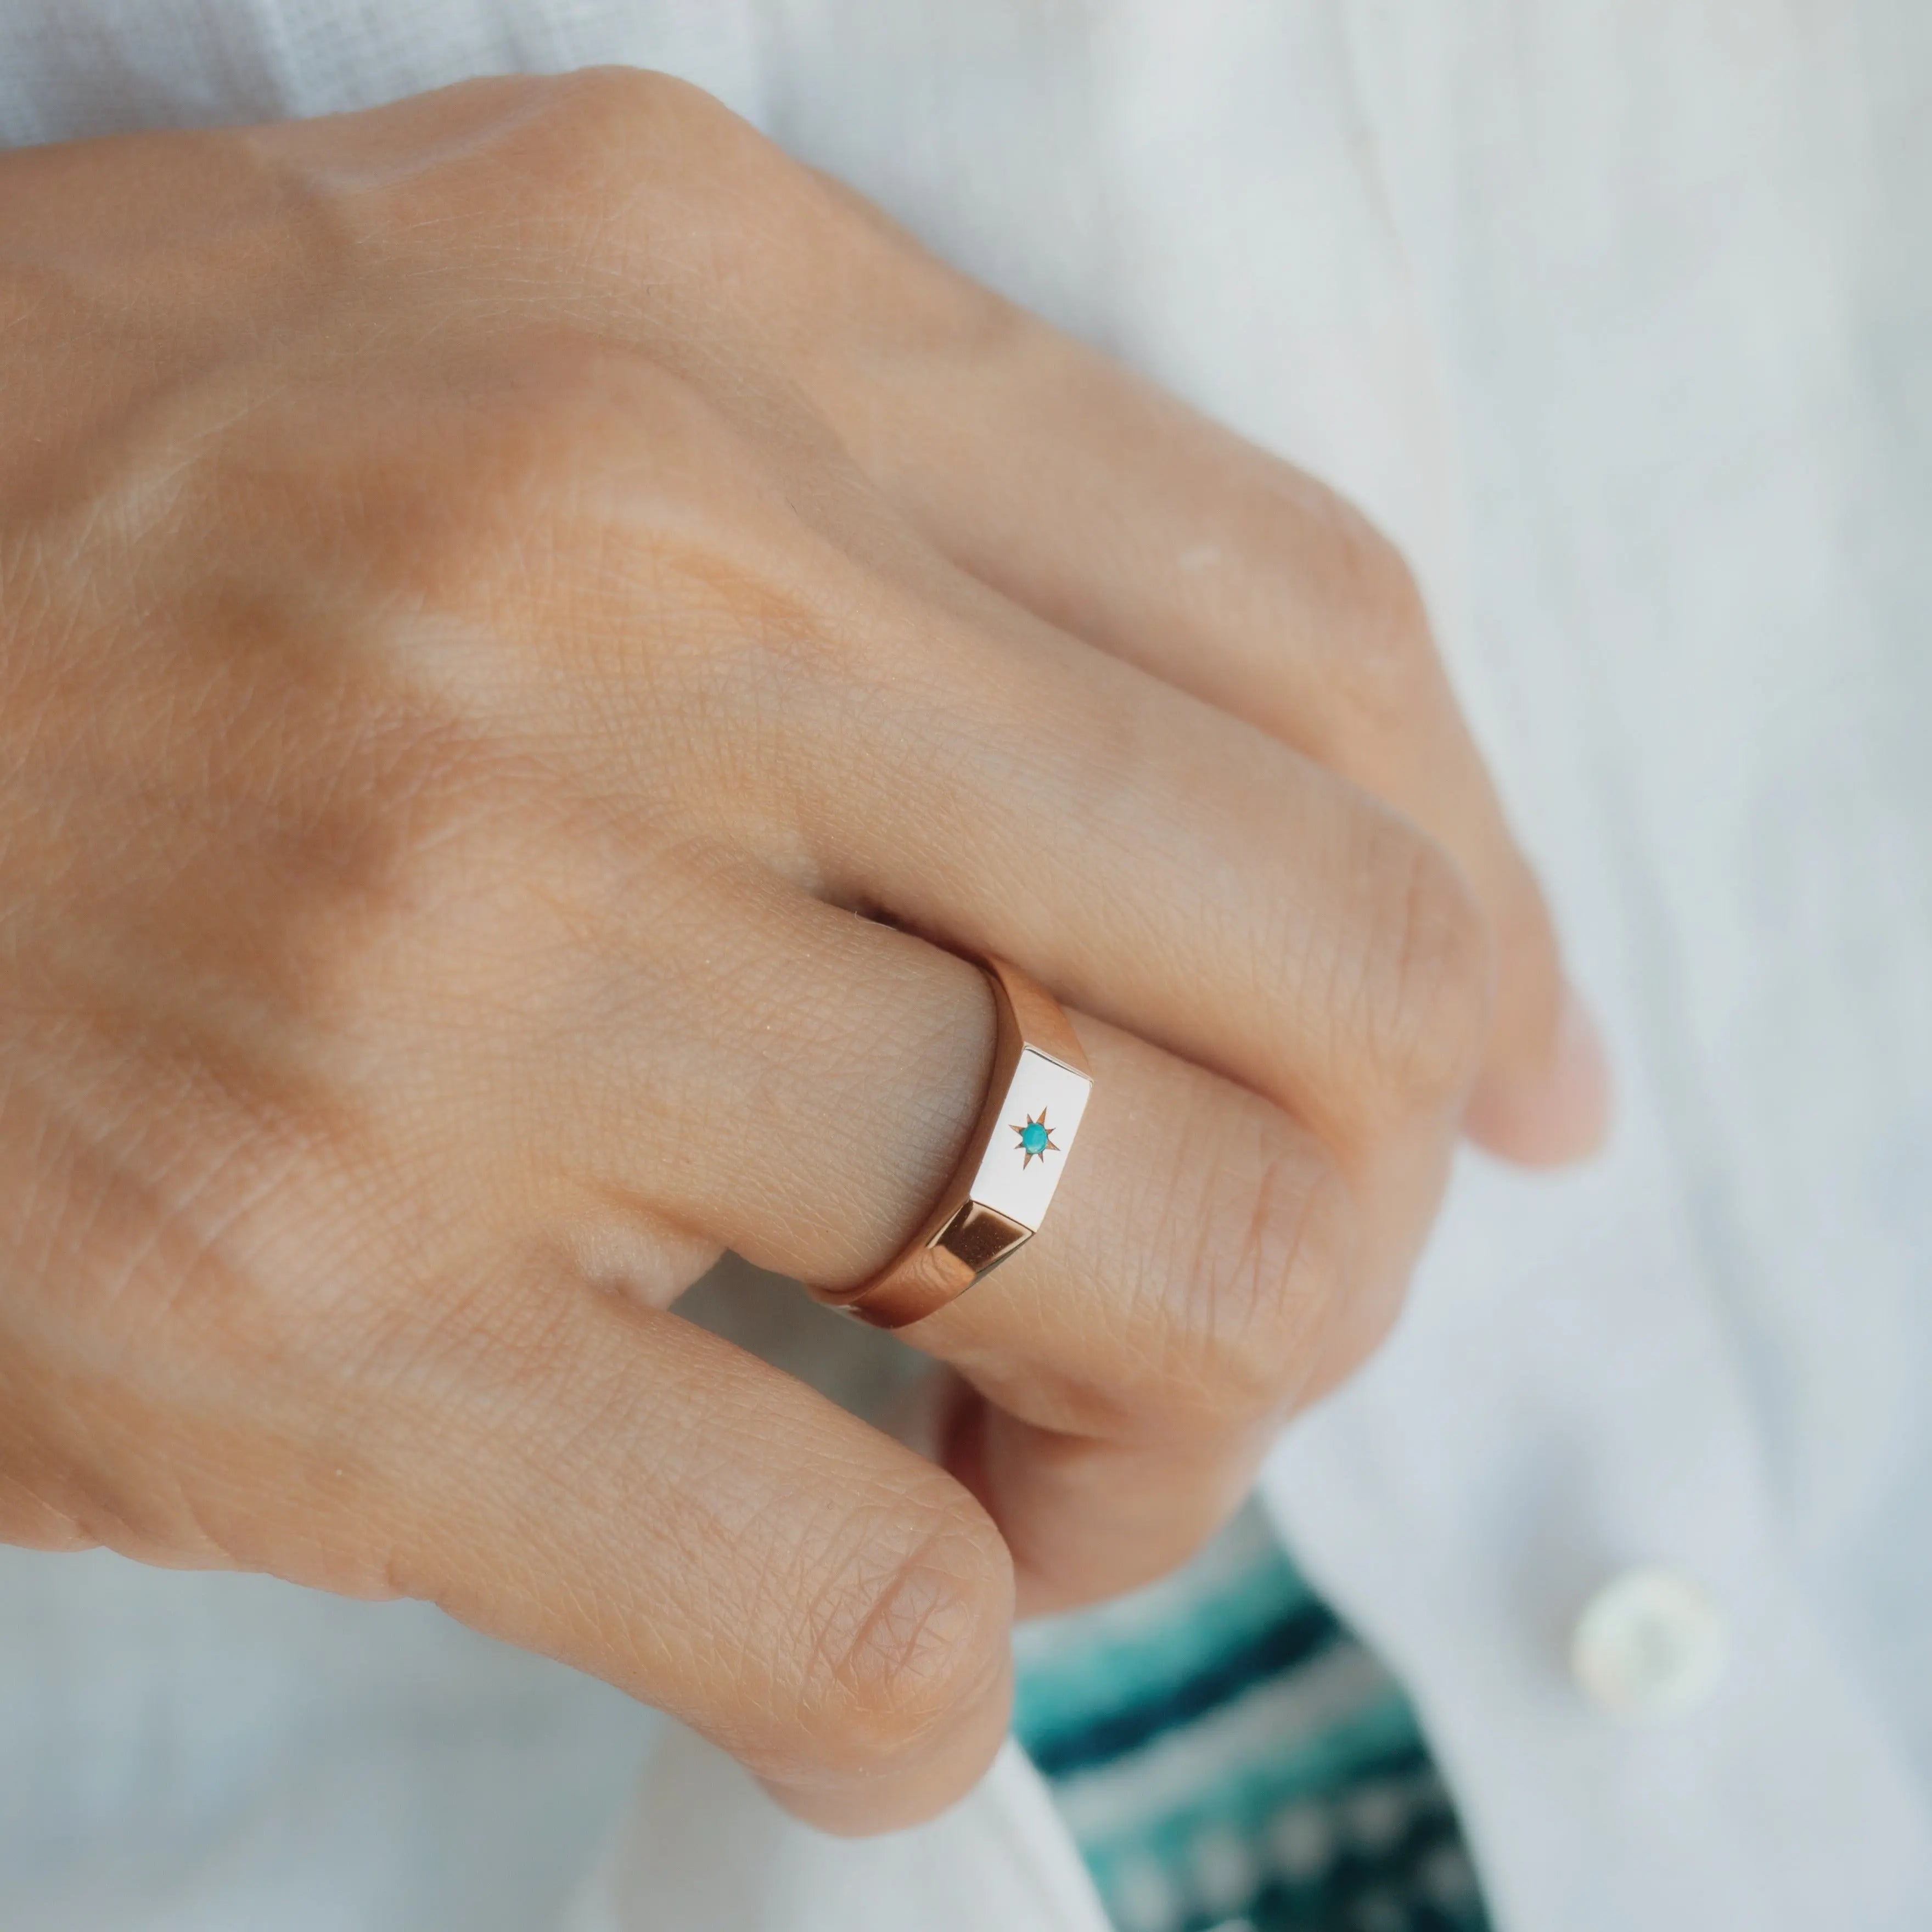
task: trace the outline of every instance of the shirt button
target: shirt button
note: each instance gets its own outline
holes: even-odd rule
[[[1572,1675],[1585,1695],[1605,1714],[1628,1722],[1649,1722],[1684,1714],[1702,1703],[1717,1685],[1728,1658],[1728,1628],[1722,1610],[1702,1589],[1674,1571],[1654,1566],[1634,1568],[1618,1575],[1596,1592],[1577,1621],[1571,1638]]]

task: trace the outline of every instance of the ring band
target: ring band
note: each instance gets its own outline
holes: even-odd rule
[[[986,956],[974,958],[992,986],[997,1014],[996,1042],[986,1100],[954,1176],[921,1229],[884,1270],[850,1290],[812,1289],[818,1298],[882,1328],[904,1328],[947,1304],[1024,1245],[1042,1223],[1091,1091],[1091,1073],[1066,1014],[1046,988],[1007,962]]]

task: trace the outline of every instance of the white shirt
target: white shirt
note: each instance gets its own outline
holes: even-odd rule
[[[0,141],[358,106],[479,71],[624,59],[682,71],[886,206],[952,258],[1350,491],[1406,544],[1425,580],[1455,677],[1610,1034],[1622,1085],[1615,1143],[1588,1171],[1538,1180],[1468,1156],[1398,1335],[1365,1375],[1290,1432],[1263,1484],[1301,1562],[1408,1683],[1459,1800],[1503,1932],[1924,1932],[1932,1923],[1932,14],[1912,0],[0,0]],[[596,1687],[482,1643],[417,1606],[340,1604],[256,1580],[170,1576],[117,1561],[9,1555],[0,1565],[0,1922],[23,1932],[542,1924],[571,1886],[646,1743],[656,1757],[576,1922],[609,1932],[1099,1932],[1098,1908],[1042,1788],[1015,1753],[949,1818],[894,1840],[840,1844],[790,1825],[727,1763]],[[1723,1619],[1729,1659],[1708,1696],[1643,1726],[1608,1715],[1573,1667],[1577,1619],[1608,1582],[1651,1564],[1694,1583]]]

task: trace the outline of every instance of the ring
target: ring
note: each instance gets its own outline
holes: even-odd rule
[[[818,1299],[879,1327],[898,1329],[917,1322],[952,1300],[1019,1249],[1040,1228],[1092,1090],[1091,1072],[1065,1012],[1043,987],[1008,962],[985,956],[973,958],[992,986],[997,1015],[996,1042],[986,1097],[959,1165],[932,1214],[906,1246],[884,1270],[853,1289],[811,1291]]]

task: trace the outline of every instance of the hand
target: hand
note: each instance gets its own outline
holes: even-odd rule
[[[691,89],[616,73],[467,86],[364,115],[243,132],[121,139],[0,157],[0,1534],[16,1543],[264,1570],[340,1592],[429,1598],[473,1625],[596,1672],[719,1738],[806,1816],[855,1829],[923,1816],[974,1777],[1004,1728],[1010,1612],[1114,1591],[1181,1558],[1231,1507],[1281,1418],[1355,1365],[1392,1320],[1460,1124],[1531,1160],[1580,1152],[1601,1130],[1601,1068],[1567,1010],[1548,920],[1437,668],[1413,584],[1385,542],[1325,491],[957,276]],[[910,1333],[976,1390],[945,1473],[666,1311],[724,1246],[796,1277],[851,1282],[886,1261],[940,1189],[979,1106],[992,1010],[977,971],[916,934],[1011,956],[1069,1000],[1098,1082],[1075,1161],[1042,1235],[986,1284]]]

